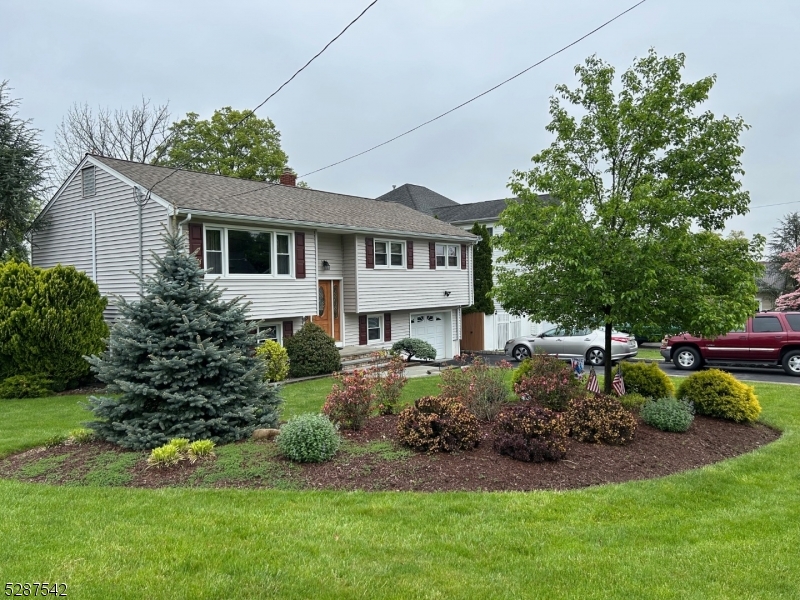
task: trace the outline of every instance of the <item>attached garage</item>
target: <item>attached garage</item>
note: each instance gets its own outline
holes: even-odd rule
[[[432,345],[436,350],[437,354],[437,358],[444,358],[449,356],[448,351],[448,342],[450,329],[448,313],[430,313],[428,314],[412,314],[410,330],[411,337],[423,340]]]

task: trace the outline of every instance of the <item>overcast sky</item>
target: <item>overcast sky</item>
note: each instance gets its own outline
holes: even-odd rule
[[[622,71],[652,46],[661,54],[687,54],[686,81],[714,73],[719,77],[707,107],[718,114],[741,115],[753,128],[744,135],[745,186],[751,193],[752,213],[729,223],[732,229],[768,234],[782,215],[800,209],[796,191],[800,182],[797,108],[800,104],[800,80],[795,63],[800,52],[800,3],[795,0],[651,0],[598,33],[504,87],[445,118],[372,153],[306,178],[311,187],[374,198],[405,182],[423,185],[462,203],[507,197],[506,185],[513,169],[528,169],[530,157],[549,144],[547,101],[557,83],[576,84],[572,68],[594,52]],[[0,79],[9,79],[12,97],[21,98],[20,114],[42,130],[42,142],[52,146],[55,128],[73,102],[127,109],[145,97],[169,105],[175,120],[191,110],[206,118],[223,105],[243,109],[255,107],[359,13],[370,0],[268,2],[261,0],[132,0],[3,0],[0,6]],[[636,0],[563,0],[543,3],[526,0],[457,1],[381,0],[310,67],[257,113],[275,122],[292,165],[301,175],[377,144],[456,105],[530,65],[632,5]]]

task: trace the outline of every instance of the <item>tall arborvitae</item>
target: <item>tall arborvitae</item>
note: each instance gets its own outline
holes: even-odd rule
[[[217,443],[231,442],[249,436],[256,427],[271,427],[277,424],[280,399],[277,390],[264,382],[265,363],[252,354],[256,339],[246,331],[246,304],[239,299],[223,301],[218,286],[204,281],[204,273],[194,256],[187,253],[184,236],[169,234],[164,237],[167,250],[164,258],[154,257],[151,261],[157,272],[144,280],[141,300],[133,302],[119,301],[120,320],[111,328],[108,350],[101,355],[88,358],[98,378],[107,384],[108,397],[90,397],[90,408],[99,420],[88,424],[104,439],[130,449],[149,449],[163,444],[176,437],[213,440]]]
[[[474,304],[463,309],[464,314],[479,312],[486,314],[495,314],[494,303],[490,294],[493,286],[493,270],[491,237],[486,226],[475,222],[470,232],[482,238],[473,248],[473,274]]]

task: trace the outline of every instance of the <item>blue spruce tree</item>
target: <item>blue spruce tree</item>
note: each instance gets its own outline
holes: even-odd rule
[[[108,348],[102,355],[87,357],[99,380],[107,384],[108,397],[90,397],[89,406],[99,420],[87,424],[104,439],[129,449],[140,450],[154,448],[176,437],[212,440],[216,443],[227,443],[248,437],[256,427],[272,427],[277,424],[280,399],[277,389],[264,383],[265,363],[253,355],[256,339],[249,334],[245,319],[247,306],[240,298],[224,302],[217,284],[204,282],[204,272],[193,255],[187,253],[184,235],[166,234],[167,255],[150,260],[157,272],[145,278],[141,300],[130,302],[120,299],[118,306],[121,318],[111,329]]]

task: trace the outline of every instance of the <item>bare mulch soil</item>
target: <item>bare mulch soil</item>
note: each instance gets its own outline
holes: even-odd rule
[[[297,465],[279,457],[274,442],[247,442],[220,447],[216,458],[164,468],[148,467],[145,453],[125,452],[110,444],[96,443],[35,449],[0,460],[0,477],[55,484],[76,485],[115,485],[153,488],[175,486],[305,489],[432,491],[484,491],[554,489],[563,490],[602,484],[654,478],[710,464],[751,451],[777,439],[781,433],[763,425],[741,425],[698,415],[688,432],[681,434],[662,432],[639,422],[634,441],[626,446],[610,446],[569,441],[566,459],[557,462],[523,463],[498,454],[492,449],[493,436],[490,423],[483,426],[481,443],[475,450],[449,454],[426,455],[411,452],[395,444],[397,416],[371,418],[360,432],[342,432],[346,442],[334,460],[322,464]]]

